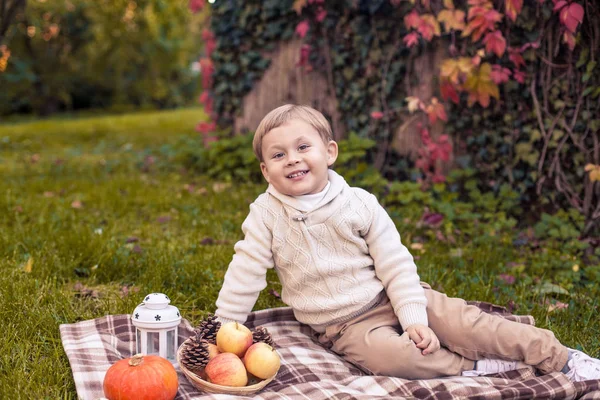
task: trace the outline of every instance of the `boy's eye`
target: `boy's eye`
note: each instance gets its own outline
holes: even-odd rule
[[[274,159],[283,157],[283,153],[277,153],[273,155],[272,158],[274,158]]]
[[[301,150],[305,150],[309,148],[309,145],[305,144],[301,144],[303,145],[300,145],[298,149]]]

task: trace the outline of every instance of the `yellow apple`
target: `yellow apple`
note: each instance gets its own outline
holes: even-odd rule
[[[229,352],[235,354],[241,358],[249,347],[253,344],[253,337],[251,331],[245,326],[237,322],[227,322],[221,326],[216,335],[216,342],[218,349],[221,353]]]
[[[220,352],[217,347],[216,344],[209,343],[207,344],[208,352],[208,358],[209,360],[213,358],[217,355],[221,353]]]
[[[220,385],[226,386],[239,387],[246,386],[248,381],[247,372],[241,359],[233,353],[221,353],[210,359],[205,368],[205,372],[210,382]]]
[[[276,350],[266,343],[258,342],[248,348],[243,359],[244,364],[248,372],[259,378],[264,379],[271,377],[277,372],[280,366],[280,358]]]

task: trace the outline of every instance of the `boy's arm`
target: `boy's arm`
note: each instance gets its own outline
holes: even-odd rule
[[[403,244],[394,223],[385,210],[378,202],[376,198],[372,196],[371,208],[374,212],[373,220],[364,237],[368,245],[370,254],[373,259],[376,274],[385,287],[387,295],[404,331],[410,326],[416,324],[428,326],[428,322],[426,310],[427,300],[424,294],[413,258],[409,251]]]
[[[232,321],[245,322],[248,314],[252,309],[260,293],[266,286],[266,274],[268,269],[274,267],[271,249],[272,234],[262,221],[260,207],[252,203],[250,207],[250,212],[242,226],[242,230],[245,236],[243,240],[237,242],[234,247],[235,253],[225,275],[223,284],[216,302],[217,309],[214,314],[223,322]]]

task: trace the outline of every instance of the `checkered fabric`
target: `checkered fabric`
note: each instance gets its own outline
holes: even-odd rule
[[[285,307],[252,312],[246,324],[250,328],[263,325],[271,333],[282,360],[281,368],[276,378],[260,392],[248,398],[257,399],[303,399],[310,400],[333,399],[345,400],[404,399],[600,399],[600,380],[571,383],[561,372],[536,377],[529,369],[481,377],[454,377],[415,381],[383,376],[369,376],[317,343],[313,330],[295,320],[290,308]],[[102,384],[107,369],[118,360],[132,356],[135,351],[135,330],[128,315],[114,315],[60,326],[61,339],[72,370],[79,399],[98,399],[103,397]],[[179,373],[179,390],[176,399],[220,399],[239,398],[235,396],[203,393],[192,386],[175,365]],[[504,308],[481,302],[470,302],[485,311],[524,323],[534,324],[533,317],[511,315]],[[193,327],[184,319],[179,326],[179,344],[192,335]]]

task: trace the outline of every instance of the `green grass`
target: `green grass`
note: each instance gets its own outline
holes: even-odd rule
[[[77,398],[71,372],[60,341],[58,326],[110,314],[130,313],[146,293],[159,291],[167,293],[186,319],[195,324],[208,312],[212,311],[224,273],[233,253],[233,244],[241,238],[240,226],[247,213],[249,203],[264,189],[264,185],[228,185],[191,174],[185,168],[185,151],[202,144],[193,126],[204,117],[201,110],[194,108],[174,111],[140,113],[116,116],[18,123],[0,126],[0,306],[3,338],[0,342],[0,394],[6,399]],[[500,266],[516,256],[513,248],[500,241],[484,246],[462,245],[465,257],[450,257],[450,247],[440,243],[430,243],[418,261],[422,279],[452,295],[506,304],[511,301],[520,306],[518,313],[533,313],[540,326],[551,328],[565,344],[579,347],[596,356],[600,353],[600,324],[594,316],[598,311],[598,288],[579,289],[568,297],[569,308],[549,313],[540,294],[532,294],[531,284],[525,279],[512,286],[498,284],[494,277],[504,272]],[[280,290],[276,275],[269,274],[269,288],[261,294],[256,309],[283,305],[268,290]],[[92,295],[81,294],[81,285],[96,292]]]

